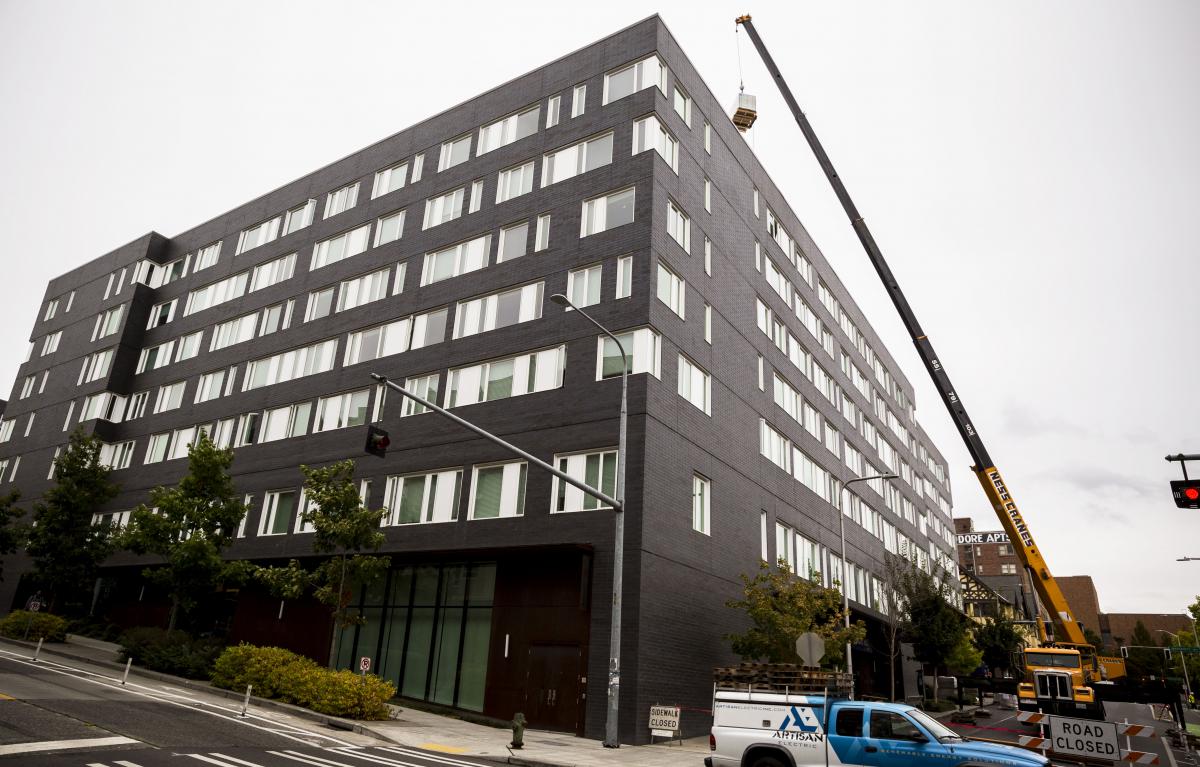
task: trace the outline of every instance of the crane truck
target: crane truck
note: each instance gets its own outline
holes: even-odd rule
[[[776,84],[842,206],[914,344],[973,461],[972,468],[1026,571],[1041,602],[1049,613],[1052,629],[1038,616],[1037,624],[1040,646],[1026,649],[1023,654],[1023,679],[1018,685],[1018,702],[1021,709],[1103,719],[1103,703],[1097,696],[1096,683],[1126,676],[1122,658],[1098,656],[1096,648],[1086,641],[1082,626],[1072,612],[998,468],[992,460],[932,344],[922,328],[876,242],[810,124],[747,14],[736,19],[736,24],[744,28]]]

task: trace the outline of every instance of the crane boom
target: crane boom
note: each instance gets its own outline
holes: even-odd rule
[[[914,344],[974,462],[972,467],[1024,566],[1030,572],[1033,585],[1043,603],[1050,610],[1058,640],[1073,644],[1087,644],[1082,629],[1074,617],[1059,586],[1051,574],[1015,501],[990,457],[950,379],[865,222],[810,124],[752,23],[749,15],[736,18],[736,23],[744,27],[792,113],[805,138],[843,207],[859,240],[870,259]]]

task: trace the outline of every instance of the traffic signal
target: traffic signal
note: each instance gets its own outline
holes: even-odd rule
[[[1124,659],[1128,659],[1129,655],[1128,648],[1127,646],[1120,646],[1119,650],[1120,656]]]
[[[364,448],[366,453],[382,458],[386,456],[386,451],[390,444],[390,439],[386,430],[369,423],[368,428],[366,443]]]
[[[1165,655],[1165,660],[1169,663],[1172,659],[1172,652],[1169,647],[1164,649]]]
[[[1177,507],[1189,509],[1200,509],[1200,479],[1171,480],[1172,493]]]

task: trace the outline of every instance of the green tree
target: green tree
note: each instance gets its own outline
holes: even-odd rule
[[[93,524],[94,515],[119,492],[119,487],[110,480],[111,470],[100,462],[101,441],[78,428],[70,435],[68,443],[55,461],[54,483],[34,506],[33,525],[29,531],[27,551],[33,561],[33,577],[48,593],[48,610],[53,611],[63,602],[91,589],[101,564],[114,549],[109,526]]]
[[[302,466],[307,507],[301,511],[305,520],[314,530],[313,545],[314,553],[326,556],[312,569],[305,568],[298,560],[291,560],[287,566],[260,568],[255,575],[276,596],[295,599],[307,593],[330,609],[334,630],[331,639],[329,664],[334,666],[341,633],[345,628],[364,622],[361,615],[349,609],[354,588],[370,583],[385,575],[390,565],[390,557],[363,553],[377,551],[386,538],[379,528],[385,509],[370,510],[364,505],[354,481],[355,463],[351,460],[344,460],[325,467],[315,468]]]
[[[981,652],[983,662],[992,670],[1013,670],[1013,659],[1015,654],[1021,650],[1025,643],[1025,638],[1011,621],[993,618],[984,623],[976,624],[974,628],[974,642]]]
[[[935,678],[933,696],[936,701],[938,693],[936,678],[960,643],[967,630],[967,618],[948,602],[951,592],[946,576],[939,582],[933,575],[914,565],[906,570],[899,586],[907,610],[901,625],[902,636],[913,645],[915,657],[923,663],[932,666]]]
[[[1085,641],[1093,646],[1100,652],[1103,650],[1104,644],[1102,637],[1091,629],[1084,627],[1084,633]]]
[[[1159,644],[1150,633],[1146,626],[1139,620],[1135,625],[1132,635],[1129,641],[1129,655],[1126,665],[1130,676],[1141,677],[1152,675],[1161,676],[1163,671],[1164,654],[1156,648]]]
[[[825,640],[825,655],[822,665],[831,666],[843,663],[845,643],[862,641],[867,631],[860,620],[847,629],[844,625],[845,615],[842,609],[842,595],[837,588],[827,588],[815,581],[795,576],[786,569],[786,563],[782,559],[778,568],[772,568],[764,561],[753,576],[742,574],[743,598],[726,602],[728,607],[746,612],[752,625],[743,633],[726,635],[733,651],[747,661],[760,660],[777,663],[795,663],[799,661],[795,648],[796,639],[805,632],[814,632]]]
[[[129,525],[120,537],[120,546],[138,554],[150,554],[161,558],[163,563],[147,567],[142,573],[147,580],[165,588],[172,602],[168,627],[173,630],[181,618],[186,618],[221,585],[242,582],[254,568],[249,562],[225,562],[220,554],[231,542],[247,509],[235,489],[229,471],[233,458],[232,450],[218,448],[203,432],[198,443],[189,448],[188,471],[176,487],[157,487],[150,492],[150,506],[141,505],[132,513]]]
[[[964,631],[959,640],[946,658],[945,662],[948,669],[952,674],[963,676],[971,674],[978,669],[983,660],[983,653],[976,645],[970,632]]]
[[[900,643],[903,625],[908,621],[908,605],[901,586],[909,570],[916,565],[907,559],[885,552],[885,565],[881,581],[881,610],[887,617],[887,623],[883,626],[888,647],[889,673],[889,700],[895,701],[896,664],[901,651]]]

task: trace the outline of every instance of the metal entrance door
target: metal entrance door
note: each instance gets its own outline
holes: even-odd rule
[[[530,727],[578,733],[582,700],[580,679],[581,649],[578,644],[561,644],[557,645],[532,645],[529,650],[525,695],[526,702],[524,711]]]

